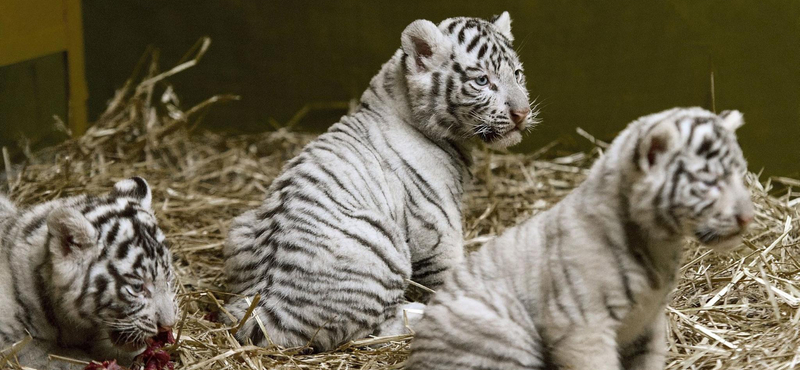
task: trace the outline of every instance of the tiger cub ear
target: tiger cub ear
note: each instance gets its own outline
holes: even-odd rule
[[[656,124],[650,128],[640,140],[635,158],[640,169],[644,170],[648,170],[660,164],[662,160],[668,157],[667,154],[672,152],[678,144],[680,137],[680,133],[675,125],[667,120]]]
[[[74,255],[74,253],[92,248],[97,243],[97,231],[89,220],[82,214],[76,210],[69,208],[63,207],[54,210],[48,215],[47,220],[48,231],[54,240],[52,252],[59,256],[63,256]]]
[[[732,132],[734,132],[740,127],[744,124],[743,114],[737,110],[728,110],[721,112],[718,116],[722,119],[721,124],[722,126]]]
[[[143,208],[151,209],[152,201],[152,193],[150,187],[144,179],[140,177],[132,177],[132,178],[120,181],[115,184],[111,196],[116,197],[129,198],[138,201]]]
[[[404,53],[412,58],[417,72],[429,71],[432,67],[440,65],[446,61],[452,48],[451,40],[443,34],[435,24],[427,20],[416,20],[407,26],[401,36],[401,43]]]
[[[506,10],[500,15],[495,17],[491,20],[498,32],[500,32],[504,36],[510,41],[515,40],[511,32],[511,25],[512,19],[511,21],[510,15]]]

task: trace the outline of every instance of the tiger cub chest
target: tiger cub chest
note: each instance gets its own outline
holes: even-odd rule
[[[404,182],[404,204],[401,223],[410,246],[414,249],[429,250],[444,242],[448,242],[461,236],[462,227],[461,223],[462,187],[458,180],[442,169],[432,169],[423,176],[417,178],[407,177]]]
[[[452,239],[461,235],[461,209],[464,179],[466,170],[453,161],[452,156],[427,140],[409,140],[407,145],[400,147],[394,147],[396,156],[388,158],[387,163],[391,173],[388,184],[401,207],[397,208],[397,221],[405,233],[406,238],[412,248],[430,249],[434,247],[445,239]]]
[[[659,320],[665,313],[665,308],[669,294],[672,289],[672,285],[655,289],[645,289],[634,294],[635,301],[621,320],[617,330],[617,342],[621,345],[625,345],[633,342],[651,328],[653,324]]]

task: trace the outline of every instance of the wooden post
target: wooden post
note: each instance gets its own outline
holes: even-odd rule
[[[85,132],[88,126],[87,120],[86,103],[88,92],[85,77],[83,35],[81,7],[81,0],[0,0],[0,67],[60,52],[66,52],[68,111],[67,122],[74,135],[78,136]]]
[[[68,122],[74,137],[82,135],[88,129],[88,123],[86,102],[88,98],[87,86],[85,76],[83,30],[82,23],[81,0],[63,0],[67,50],[68,78],[69,95],[68,116]]]

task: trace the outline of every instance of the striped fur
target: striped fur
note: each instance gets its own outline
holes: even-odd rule
[[[700,108],[674,109],[640,118],[619,135],[604,156],[596,162],[584,183],[554,207],[510,229],[467,258],[467,263],[449,275],[444,287],[434,296],[419,324],[406,369],[663,369],[665,365],[665,303],[675,284],[684,236],[691,236],[720,251],[739,243],[739,236],[753,217],[753,207],[742,179],[747,168],[733,130],[742,124],[741,114],[734,111],[716,115]]]
[[[251,297],[258,295],[262,298],[254,312],[266,328],[266,334],[253,319],[247,321],[236,337],[264,346],[270,342],[285,346],[310,346],[317,350],[326,350],[373,333],[396,334],[405,331],[401,306],[408,278],[435,289],[441,284],[444,271],[463,260],[461,214],[461,198],[470,163],[468,149],[473,136],[498,147],[519,142],[522,133],[536,118],[529,108],[520,62],[510,45],[510,20],[506,13],[493,23],[475,18],[451,18],[438,25],[420,19],[408,26],[401,36],[402,48],[385,64],[364,93],[358,108],[333,126],[288,163],[269,189],[269,197],[260,208],[244,213],[233,222],[224,251],[228,287],[232,292]],[[244,298],[236,298],[226,308],[238,318],[242,318],[249,305]]]
[[[117,182],[111,194],[99,197],[84,195],[50,201],[27,209],[18,210],[5,197],[0,197],[0,298],[0,349],[31,334],[35,343],[24,348],[20,358],[23,365],[41,368],[54,368],[59,364],[49,363],[43,353],[82,350],[86,358],[127,360],[144,349],[147,339],[174,325],[176,313],[170,252],[164,242],[164,235],[158,228],[151,207],[151,192],[146,182],[139,177]]]

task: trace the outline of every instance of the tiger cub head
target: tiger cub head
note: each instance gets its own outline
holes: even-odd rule
[[[444,20],[438,26],[427,20],[415,20],[402,33],[403,66],[410,103],[415,122],[424,132],[433,137],[462,141],[474,136],[493,147],[505,147],[520,142],[524,131],[536,123],[536,113],[531,110],[522,64],[512,46],[511,20],[508,13],[504,12],[491,21],[475,18],[458,17]]]
[[[639,118],[639,133],[633,161],[642,178],[633,187],[635,201],[633,218],[640,220],[649,220],[657,227],[679,234],[691,236],[707,246],[723,251],[738,245],[739,238],[754,218],[754,209],[749,192],[744,183],[747,166],[734,131],[744,123],[742,114],[737,111],[725,111],[718,115],[700,108],[675,109]]]
[[[170,330],[176,321],[175,290],[170,251],[165,243],[165,236],[158,227],[151,206],[152,192],[143,178],[136,177],[115,183],[111,193],[103,197],[91,197],[76,206],[67,204],[52,211],[47,218],[52,274],[52,285],[58,296],[56,301],[60,312],[65,313],[71,321],[96,328],[99,338],[109,340],[108,347],[123,352],[139,352],[145,348],[148,340],[162,331]]]

